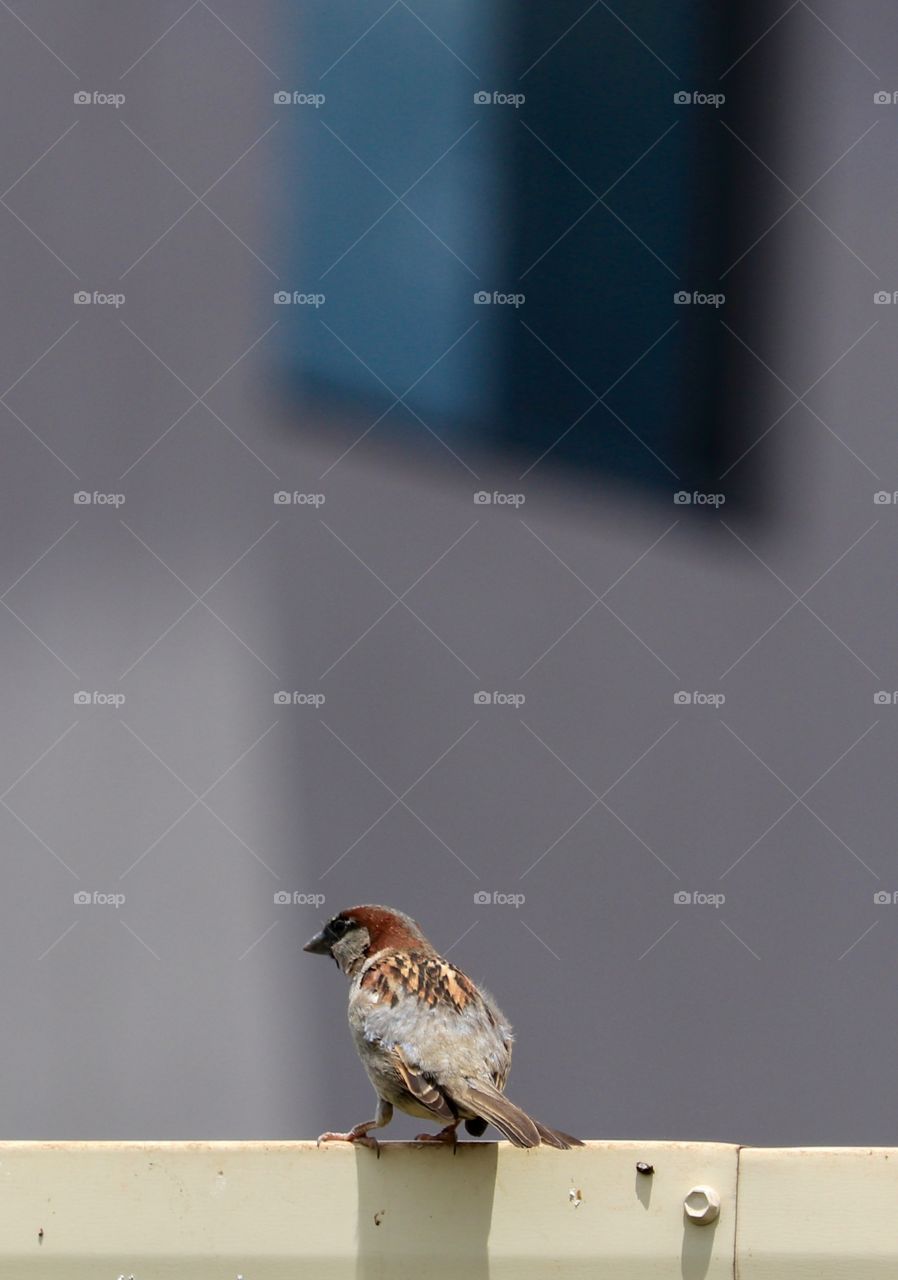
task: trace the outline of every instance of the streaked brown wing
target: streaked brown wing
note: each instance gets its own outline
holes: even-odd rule
[[[437,1117],[451,1123],[457,1118],[442,1092],[422,1075],[412,1070],[406,1062],[399,1047],[392,1049],[390,1058],[405,1088],[413,1098]]]
[[[400,951],[388,951],[366,973],[361,984],[362,988],[376,992],[384,1002],[395,1006],[403,996],[411,995],[429,1007],[444,1005],[460,1012],[479,999],[475,986],[459,969],[440,957]]]

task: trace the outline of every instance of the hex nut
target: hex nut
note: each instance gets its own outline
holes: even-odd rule
[[[712,1223],[718,1218],[720,1210],[720,1195],[712,1186],[700,1185],[691,1189],[686,1196],[684,1202],[684,1209],[688,1218],[697,1225],[706,1225]]]

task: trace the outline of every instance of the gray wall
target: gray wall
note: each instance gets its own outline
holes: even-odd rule
[[[277,7],[170,3],[67,6],[54,1],[2,11],[3,196],[2,487],[2,920],[4,1068],[0,1127],[5,1137],[304,1137],[369,1115],[369,1088],[347,1042],[342,976],[299,950],[322,916],[357,901],[387,901],[411,912],[471,975],[488,983],[515,1023],[519,1039],[510,1093],[546,1121],[592,1136],[721,1139],[761,1143],[894,1143],[896,906],[874,905],[874,892],[894,889],[896,705],[876,705],[874,692],[895,689],[895,504],[874,505],[874,491],[897,489],[895,307],[873,305],[874,290],[898,287],[893,152],[897,106],[874,106],[874,91],[891,87],[898,18],[888,3],[798,2],[726,79],[727,93],[765,93],[758,58],[773,45],[789,68],[777,101],[778,133],[746,140],[798,196],[828,172],[801,204],[758,163],[778,223],[727,277],[727,292],[764,270],[771,281],[768,316],[740,338],[752,349],[749,410],[773,492],[769,522],[650,505],[536,468],[527,477],[476,457],[427,473],[376,449],[376,431],[330,470],[348,440],[329,424],[300,422],[271,390],[278,338],[272,291],[287,280],[289,249],[279,240],[278,176],[294,155],[290,122],[271,105],[293,62]],[[473,488],[525,492],[522,509],[474,506]],[[275,490],[325,493],[324,508],[273,504]],[[525,695],[523,707],[474,705],[479,688]],[[76,290],[125,293],[124,306],[73,305]],[[324,706],[275,706],[278,689],[325,694]],[[124,106],[72,105],[78,90],[126,94]],[[726,695],[722,707],[675,704],[679,689]],[[73,503],[77,491],[125,494],[121,508]],[[74,705],[77,690],[125,695],[123,705]],[[277,891],[327,897],[322,907],[275,904]],[[722,906],[676,904],[681,892],[726,895]],[[476,893],[525,895],[521,905],[477,905]],[[126,895],[121,906],[75,903],[83,892]],[[414,21],[400,6],[383,21]]]

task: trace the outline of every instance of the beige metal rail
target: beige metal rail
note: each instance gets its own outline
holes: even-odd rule
[[[873,1280],[898,1275],[898,1149],[753,1149],[721,1144],[596,1142],[574,1151],[519,1151],[505,1144],[461,1144],[457,1150],[385,1143],[381,1155],[337,1143],[317,1150],[313,1143],[125,1143],[0,1143],[0,1280],[120,1280],[293,1280],[306,1274],[318,1280],[407,1280],[599,1276],[614,1280],[719,1280],[787,1280],[794,1278]]]

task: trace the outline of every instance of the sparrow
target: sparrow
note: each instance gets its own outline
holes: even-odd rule
[[[317,1140],[358,1142],[377,1150],[378,1142],[369,1132],[389,1124],[395,1107],[411,1115],[444,1124],[439,1133],[419,1135],[415,1141],[457,1143],[456,1130],[463,1120],[467,1131],[478,1138],[491,1122],[513,1145],[527,1149],[542,1144],[561,1149],[584,1145],[580,1140],[537,1122],[503,1095],[512,1053],[512,1029],[491,996],[436,951],[415,921],[401,911],[378,905],[361,905],[337,913],[303,948],[306,952],[330,956],[350,980],[348,1020],[356,1048],[377,1096],[376,1115],[345,1132],[325,1132]]]

